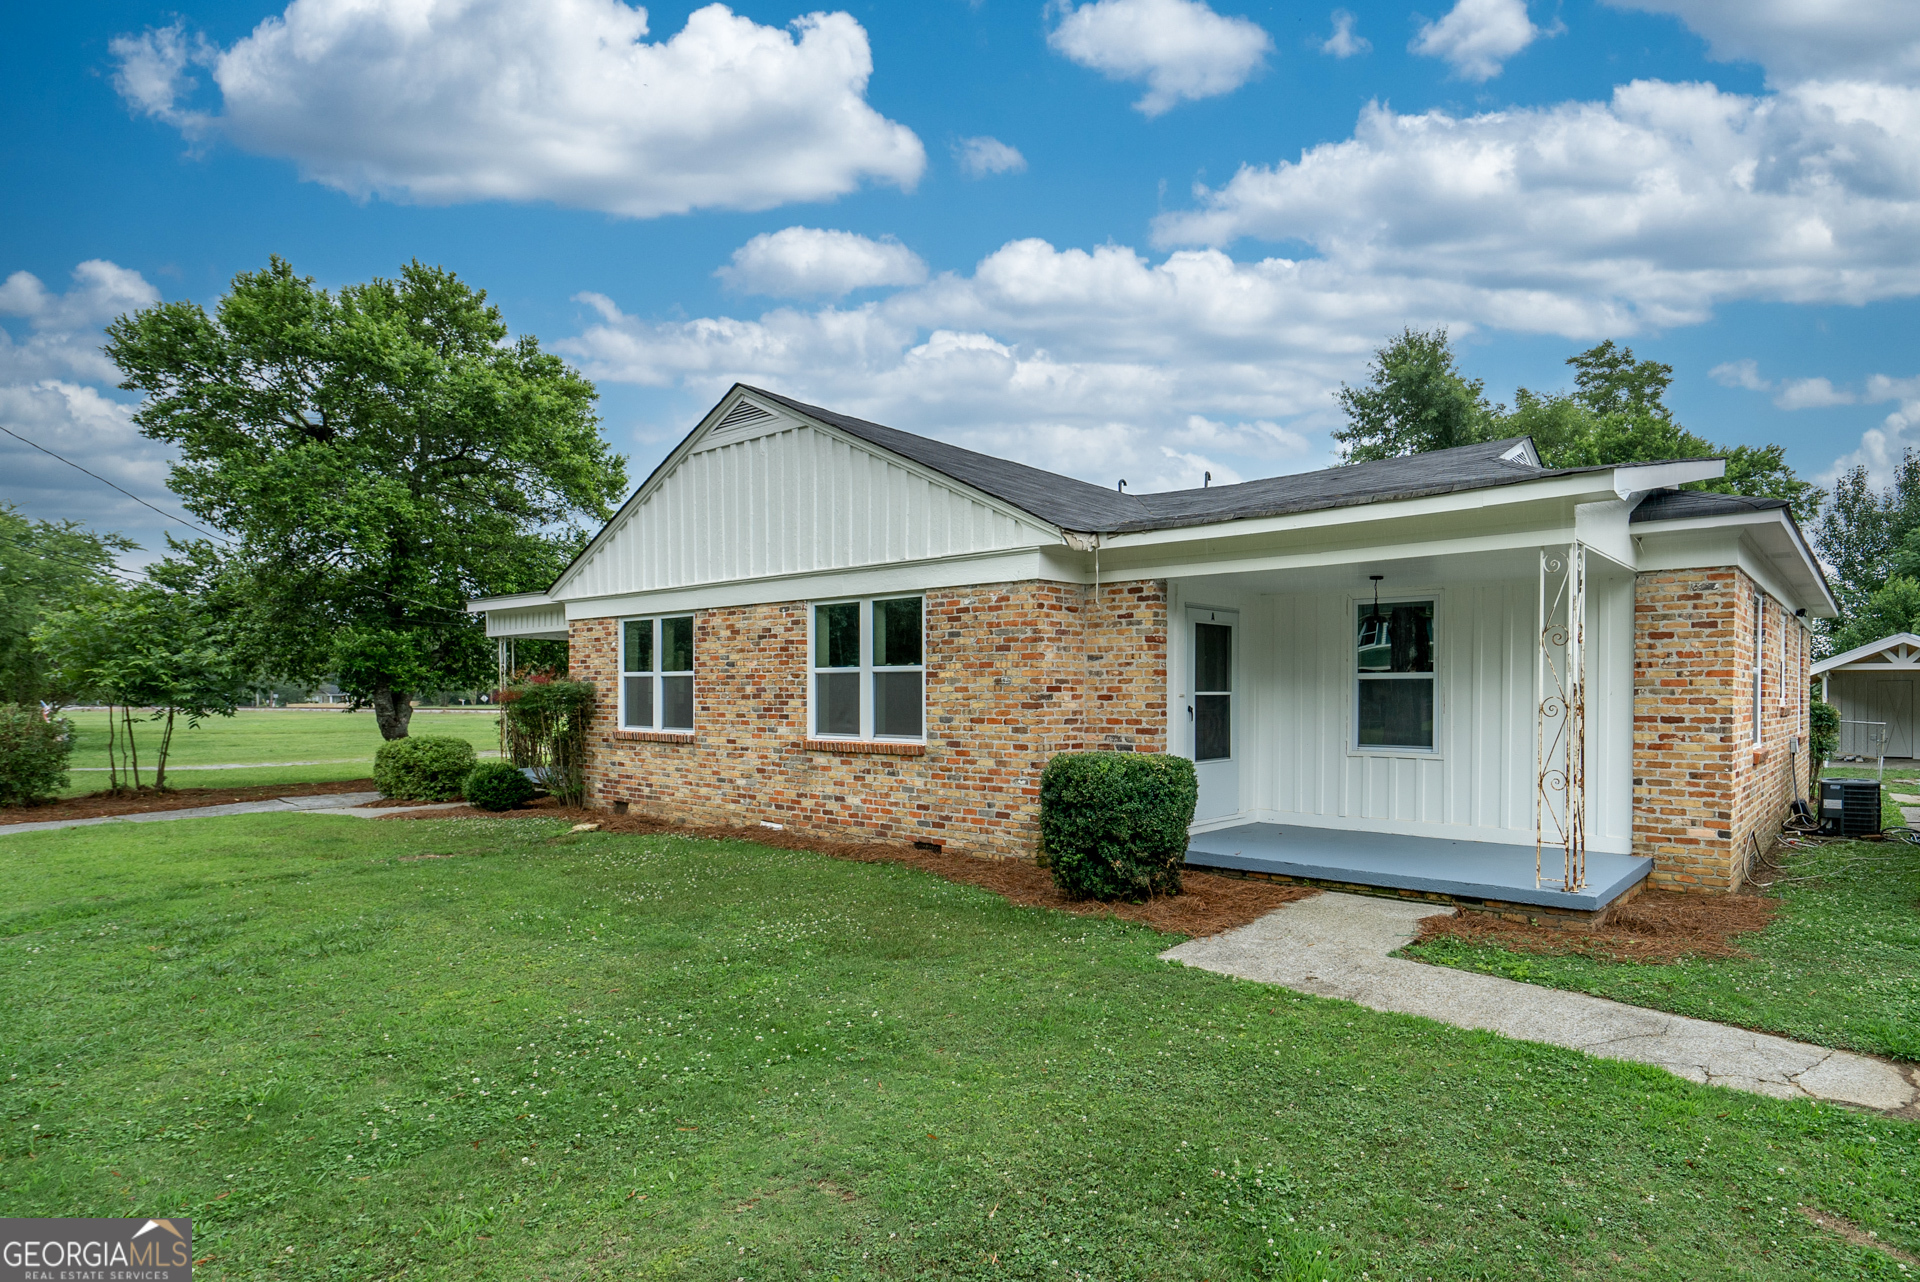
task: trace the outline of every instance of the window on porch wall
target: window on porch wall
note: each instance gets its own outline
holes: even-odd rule
[[[1763,741],[1762,717],[1763,713],[1763,678],[1766,636],[1764,598],[1757,593],[1752,596],[1754,621],[1754,642],[1751,673],[1751,742],[1757,745]]]
[[[1434,601],[1368,603],[1357,606],[1357,744],[1362,747],[1433,749],[1435,741],[1434,630]]]

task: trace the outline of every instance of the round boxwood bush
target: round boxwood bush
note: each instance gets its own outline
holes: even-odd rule
[[[1072,897],[1107,900],[1179,893],[1189,831],[1197,803],[1197,781],[1191,761],[1166,754],[1091,752],[1056,755],[1042,771],[1040,817],[1043,854],[1058,886]]]
[[[0,806],[20,805],[54,797],[69,785],[68,765],[72,744],[71,725],[63,719],[43,717],[39,709],[10,703],[0,705]]]
[[[458,799],[468,774],[473,770],[476,758],[472,745],[466,740],[448,736],[413,736],[384,743],[376,753],[374,775],[376,785],[384,796],[425,801],[446,801]]]
[[[534,795],[535,788],[520,769],[505,761],[491,760],[475,765],[464,780],[464,794],[467,801],[476,808],[491,811],[506,811],[524,803]]]

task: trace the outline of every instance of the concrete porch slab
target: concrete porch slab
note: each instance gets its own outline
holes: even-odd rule
[[[1546,851],[1540,887],[1535,885],[1534,853],[1531,846],[1253,822],[1191,836],[1186,862],[1189,867],[1234,870],[1442,895],[1452,898],[1532,905],[1588,913],[1604,908],[1643,880],[1652,869],[1652,859],[1615,854],[1588,853],[1586,891],[1571,893],[1560,888],[1563,878],[1560,852]]]

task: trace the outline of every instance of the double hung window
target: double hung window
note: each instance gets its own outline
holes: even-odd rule
[[[812,735],[817,738],[921,740],[924,732],[923,600],[913,597],[815,604],[812,620]]]
[[[1434,601],[1359,603],[1356,615],[1357,720],[1356,744],[1362,748],[1433,749],[1435,741]]]
[[[1762,726],[1763,704],[1763,677],[1766,637],[1764,600],[1757,592],[1752,598],[1754,621],[1754,642],[1751,675],[1752,696],[1751,741],[1755,744],[1761,744],[1763,737]]]
[[[694,728],[694,632],[692,615],[624,620],[622,627],[621,660],[621,727],[626,729],[689,732]]]

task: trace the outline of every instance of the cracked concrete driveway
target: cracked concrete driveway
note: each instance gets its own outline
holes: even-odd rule
[[[1351,1001],[1381,1011],[1425,1016],[1446,1023],[1579,1050],[1596,1056],[1652,1064],[1695,1082],[1720,1085],[1781,1098],[1811,1098],[1889,1111],[1908,1110],[1920,1100],[1920,1089],[1903,1069],[1882,1060],[1589,996],[1388,956],[1412,938],[1420,918],[1452,910],[1432,904],[1327,892],[1283,907],[1244,928],[1178,945],[1161,955],[1205,970]]]

